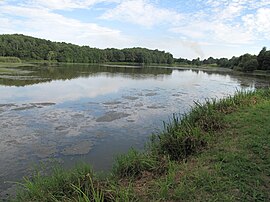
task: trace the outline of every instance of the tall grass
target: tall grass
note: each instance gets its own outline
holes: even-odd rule
[[[41,174],[42,170],[37,172],[30,178],[24,178],[23,183],[18,183],[20,186],[16,198],[12,201],[16,202],[16,201],[20,202],[24,201],[31,202],[29,201],[42,202],[46,201],[49,202],[71,201],[88,202],[116,201],[122,201],[122,199],[135,199],[134,195],[132,191],[129,187],[123,187],[116,181],[112,178],[103,179],[99,176],[95,175],[93,171],[89,165],[85,164],[81,164],[71,170],[65,170],[58,166],[53,169],[52,173],[48,176]]]
[[[168,160],[179,161],[187,158],[191,155],[200,151],[207,146],[207,138],[215,132],[225,128],[224,115],[236,111],[239,107],[248,106],[255,104],[267,96],[269,97],[269,90],[259,90],[257,91],[239,91],[233,96],[229,96],[226,98],[220,100],[214,99],[207,99],[204,103],[194,102],[194,106],[189,113],[179,116],[174,114],[169,123],[164,123],[164,128],[163,132],[151,136],[151,140],[146,151],[142,152],[139,152],[133,149],[126,154],[119,156],[116,160],[114,168],[114,175],[121,177],[138,177],[145,171],[154,173],[158,171],[166,172],[168,163]]]
[[[78,186],[82,182],[84,181],[86,175],[89,174],[93,177],[93,172],[89,165],[84,164],[76,167],[75,169],[67,171],[57,166],[53,170],[51,176],[47,176],[41,175],[42,171],[37,171],[32,178],[24,178],[23,186],[21,190],[18,192],[17,197],[15,201],[55,201],[60,200],[67,197],[73,197],[76,195],[76,191],[72,187],[72,185]]]
[[[167,124],[165,124],[163,133],[154,134],[151,139],[151,150],[159,155],[167,155],[172,160],[182,160],[199,151],[207,145],[207,137],[216,131],[220,130],[225,127],[224,122],[224,115],[236,111],[239,107],[248,106],[255,104],[269,95],[270,90],[260,90],[256,91],[239,91],[234,95],[220,100],[214,99],[207,99],[204,103],[194,102],[194,106],[190,112],[181,116],[174,115],[171,121]]]
[[[130,177],[134,178],[135,177],[139,177],[145,172],[160,173],[158,174],[163,173],[166,169],[167,165],[166,164],[166,158],[162,158],[153,154],[146,152],[140,152],[133,149],[132,149],[126,154],[124,154],[117,157],[113,167],[113,174],[118,177],[121,178]]]

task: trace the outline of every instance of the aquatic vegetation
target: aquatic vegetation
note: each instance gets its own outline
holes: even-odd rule
[[[102,177],[97,175],[87,166],[80,167],[71,171],[55,170],[51,176],[43,176],[38,172],[33,179],[26,179],[23,184],[24,190],[17,195],[17,201],[59,201],[188,201],[207,200],[250,201],[259,200],[268,201],[270,196],[266,188],[269,180],[268,171],[270,163],[269,153],[270,143],[269,134],[270,128],[269,123],[270,103],[270,89],[260,89],[262,90],[237,92],[235,96],[231,96],[220,100],[207,100],[202,104],[196,102],[190,113],[179,116],[174,115],[170,122],[164,125],[164,132],[153,135],[145,150],[141,152],[132,149],[126,154],[122,155],[117,158],[112,171],[108,176]]]

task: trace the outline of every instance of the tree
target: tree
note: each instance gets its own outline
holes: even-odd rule
[[[259,66],[258,68],[260,69],[264,69],[262,68],[264,59],[266,52],[266,47],[263,47],[259,54],[258,54],[257,58]]]
[[[199,56],[197,59],[193,59],[192,62],[193,65],[200,66],[202,63],[200,60]]]
[[[270,51],[266,51],[264,55],[264,59],[262,63],[262,69],[265,70],[270,70]]]
[[[238,57],[233,56],[229,61],[229,65],[231,65],[229,67],[233,69],[233,68],[238,66],[240,62],[240,58]]]
[[[243,71],[247,72],[256,70],[257,69],[259,65],[257,59],[253,59],[246,61],[243,65]]]
[[[230,65],[229,60],[226,58],[221,58],[217,60],[217,65],[219,65],[221,67],[229,67]]]
[[[204,59],[203,62],[203,64],[213,64],[217,63],[217,60],[212,57],[207,58],[209,59]]]
[[[119,50],[120,49],[106,49],[104,50],[96,48],[91,48],[88,46],[80,46],[68,43],[61,42],[51,42],[51,41],[18,34],[10,35],[6,34],[4,35],[0,35],[0,56],[14,56],[23,59],[46,60],[55,60],[59,62],[82,62],[91,63],[114,62],[126,62],[149,63],[157,62],[160,63],[173,63],[174,59],[172,55],[163,51],[155,50],[151,50],[144,48],[131,48]]]
[[[52,61],[50,60],[55,60],[56,56],[55,52],[53,51],[49,51],[46,57],[47,60]]]
[[[257,59],[258,58],[254,55],[252,55],[247,53],[245,54],[241,56],[240,56],[239,60],[240,58],[240,62],[238,66],[241,67],[243,67],[245,63],[253,59]]]

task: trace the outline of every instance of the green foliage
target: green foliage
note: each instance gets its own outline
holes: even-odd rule
[[[226,58],[221,58],[217,60],[217,64],[221,67],[229,67],[230,65],[229,60]]]
[[[264,58],[266,51],[266,47],[263,47],[259,54],[258,54],[257,58],[259,66],[259,69],[262,69],[263,61],[264,63]]]
[[[263,48],[260,52],[257,57],[258,63],[258,69],[261,70],[270,70],[270,51],[267,51],[266,47],[263,47]]]
[[[257,69],[259,65],[257,59],[252,59],[248,61],[246,61],[243,65],[243,71],[247,72],[249,71],[253,71]]]
[[[46,176],[42,175],[42,171],[37,171],[32,178],[25,178],[23,184],[23,189],[19,192],[15,201],[54,201],[63,199],[63,197],[71,197],[69,198],[75,197],[79,194],[72,188],[74,185],[80,187],[80,185],[84,180],[86,175],[93,175],[91,168],[87,165],[81,165],[73,170],[67,171],[61,168],[57,167],[55,168],[50,176]]]
[[[180,160],[184,159],[193,154],[199,151],[207,145],[207,141],[206,140],[209,135],[214,132],[219,131],[225,127],[224,122],[224,114],[228,114],[236,111],[239,107],[252,105],[258,102],[262,99],[267,96],[260,94],[265,91],[252,92],[254,91],[242,91],[233,96],[219,100],[214,99],[210,100],[206,100],[203,104],[196,102],[195,101],[195,105],[189,114],[185,114],[180,118],[174,115],[172,121],[165,125],[165,129],[163,133],[153,135],[151,141],[151,149],[156,153],[160,155],[168,155],[171,160]],[[261,95],[256,97],[255,98],[254,94]]]
[[[87,46],[80,46],[72,44],[66,43],[52,42],[48,40],[40,39],[28,36],[15,34],[13,35],[0,35],[0,56],[12,56],[17,57],[21,59],[28,60],[44,60],[60,62],[79,63],[93,63],[116,62],[132,62],[150,64],[148,63],[171,64],[174,62],[173,56],[169,53],[165,53],[164,51],[155,50],[151,50],[143,48],[129,48],[121,50],[115,49],[106,49],[104,50],[95,48],[91,48]]]
[[[41,202],[46,201],[50,202],[63,201],[100,202],[107,201],[122,201],[123,199],[127,199],[124,201],[129,201],[129,199],[136,199],[130,187],[123,187],[117,182],[112,179],[107,178],[103,179],[95,175],[89,165],[83,164],[69,170],[65,170],[59,167],[54,168],[54,169],[50,176],[42,174],[42,170],[36,172],[32,178],[25,178],[23,183],[18,183],[21,187],[18,192],[16,198],[12,201],[16,202],[27,201],[39,201]]]
[[[259,56],[248,54],[249,53],[239,56],[241,57],[237,57],[233,56],[231,59],[223,58],[216,58],[210,57],[201,61],[200,58],[195,59],[191,60],[181,58],[177,59],[175,59],[175,62],[180,65],[194,65],[198,66],[203,65],[209,66],[218,65],[219,67],[230,68],[239,71],[249,72],[257,69],[260,70],[270,70],[270,51],[267,51],[265,46],[263,48],[258,55]]]
[[[186,114],[180,118],[174,115],[172,120],[169,124],[165,124],[165,129],[163,133],[157,134],[152,136],[152,148],[156,153],[169,156],[171,160],[182,160],[204,148],[207,144],[204,138],[207,132],[211,132],[219,130],[223,127],[223,121],[221,113],[216,109],[215,105],[216,101],[215,100],[211,101],[207,100],[205,104],[201,104],[195,101],[195,106],[192,110],[188,115]]]
[[[255,55],[245,54],[243,55],[236,59],[236,57],[233,62],[234,62],[232,67],[236,70],[241,71],[247,72],[256,70],[258,68],[258,64],[257,57]]]
[[[149,172],[161,172],[160,168],[159,167],[159,162],[156,156],[147,153],[141,152],[139,152],[133,149],[132,149],[126,154],[125,154],[118,156],[115,163],[113,167],[113,173],[117,176],[124,178],[125,177],[136,177],[140,176],[144,172],[148,171]],[[163,165],[162,169],[166,169]]]
[[[270,51],[267,51],[264,56],[263,59],[262,65],[261,69],[264,70],[270,70]]]

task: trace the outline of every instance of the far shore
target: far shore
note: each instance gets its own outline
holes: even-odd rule
[[[99,65],[109,67],[115,67],[136,68],[142,68],[147,67],[164,68],[176,70],[194,70],[211,72],[222,73],[232,73],[240,75],[262,76],[265,76],[270,77],[270,72],[268,71],[259,70],[255,70],[251,72],[245,72],[234,70],[229,68],[225,68],[217,66],[209,65],[210,66],[205,65],[199,66],[190,65],[170,64],[172,65],[164,64],[146,64],[134,63],[120,62],[98,63],[61,63],[54,61],[39,60],[35,61],[23,61],[20,63],[4,63],[0,62],[0,67],[3,71],[2,72],[8,68],[17,68],[25,66],[34,66],[37,64],[59,65],[63,64],[64,65]]]

